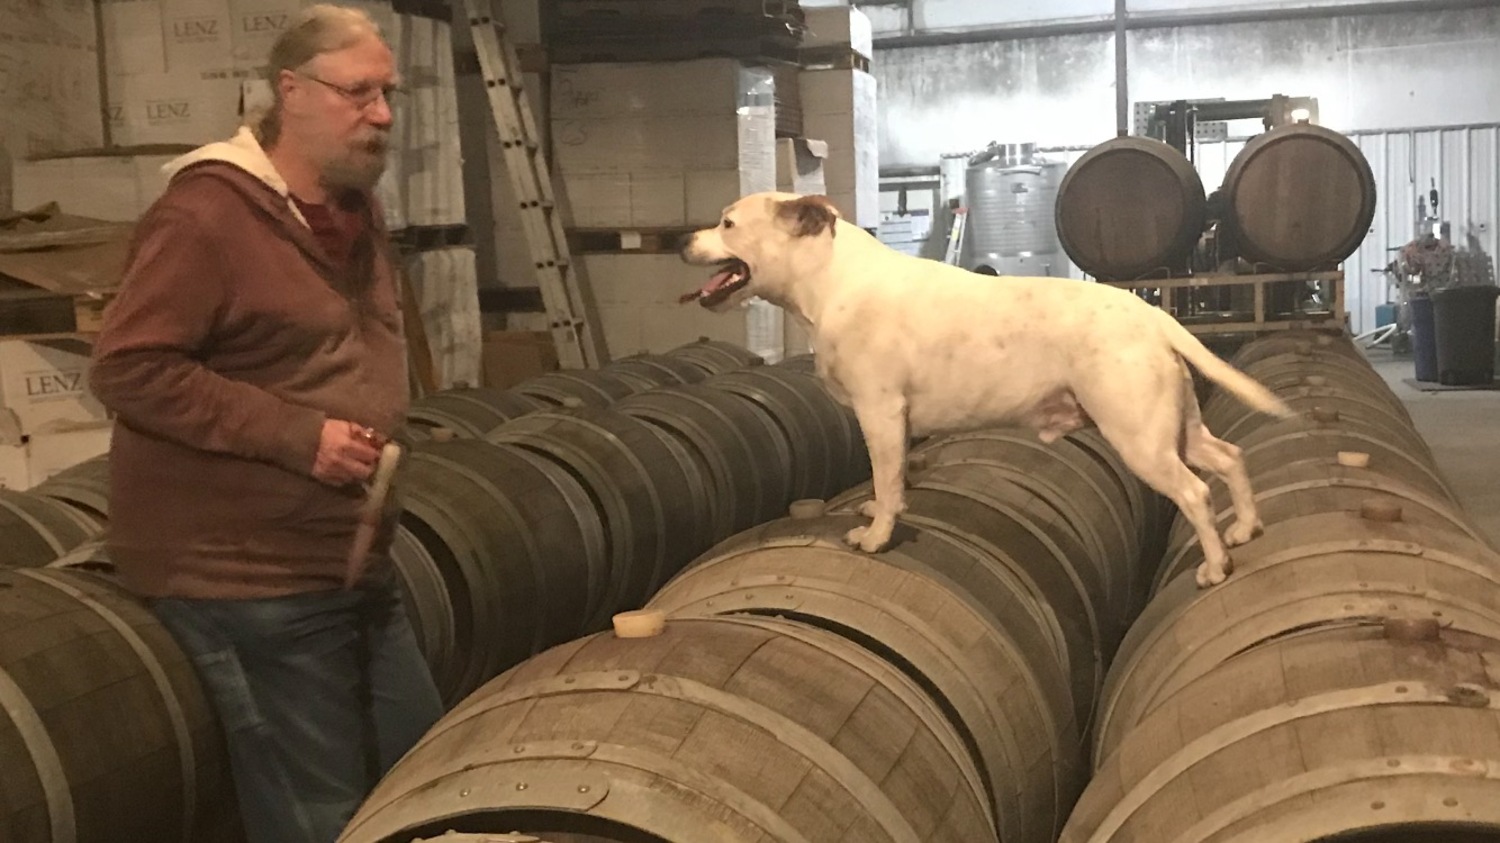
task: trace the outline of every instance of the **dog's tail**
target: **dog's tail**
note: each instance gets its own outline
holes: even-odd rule
[[[1218,356],[1206,347],[1189,331],[1167,312],[1158,310],[1163,323],[1163,332],[1173,349],[1204,376],[1222,387],[1251,408],[1277,417],[1286,418],[1298,415],[1294,410],[1262,384]]]

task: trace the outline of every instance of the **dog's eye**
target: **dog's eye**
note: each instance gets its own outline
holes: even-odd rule
[[[734,224],[733,220],[727,219],[724,219],[722,224],[725,229],[733,228],[735,224]]]

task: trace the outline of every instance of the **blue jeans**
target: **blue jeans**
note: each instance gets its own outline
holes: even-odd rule
[[[347,591],[328,591],[277,598],[241,600],[155,599],[149,604],[191,659],[221,718],[248,843],[333,843],[377,781],[443,714],[442,702],[418,647],[394,582]]]

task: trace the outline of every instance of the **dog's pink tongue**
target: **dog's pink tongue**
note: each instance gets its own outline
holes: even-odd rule
[[[678,303],[687,303],[708,296],[729,282],[736,274],[733,268],[720,271],[713,276],[710,281],[697,291],[681,295]]]

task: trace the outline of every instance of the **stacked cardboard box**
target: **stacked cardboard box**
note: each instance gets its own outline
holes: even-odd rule
[[[167,179],[161,168],[176,156],[171,154],[68,156],[16,162],[13,173],[16,208],[35,208],[50,202],[57,202],[64,213],[108,221],[129,222],[137,220],[165,189]]]
[[[746,193],[772,189],[775,184],[775,146],[774,84],[769,70],[732,59],[706,59],[694,61],[633,64],[610,63],[556,66],[552,70],[550,115],[555,166],[568,195],[575,228],[635,228],[692,226],[716,222],[723,207]]]
[[[856,225],[872,229],[878,226],[880,217],[877,103],[876,81],[870,73],[859,69],[807,69],[800,76],[804,129],[806,136],[822,139],[828,143],[828,155],[824,165],[828,194],[845,218]]]
[[[21,490],[31,488],[59,471],[108,451],[112,426],[103,407],[87,390],[88,350],[77,343],[37,343],[14,340],[0,342],[0,487]]]
[[[0,3],[0,116],[0,213],[19,206],[11,197],[11,164],[33,156],[85,148],[97,148],[103,143],[98,66],[98,43],[93,4],[87,0],[58,0],[54,2]]]
[[[704,59],[678,62],[556,65],[551,72],[550,124],[554,167],[575,229],[682,230],[715,225],[725,207],[744,195],[777,188],[774,85],[770,70],[736,59]],[[712,270],[685,265],[670,247],[670,237],[658,242],[657,253],[631,252],[627,236],[617,252],[579,254],[585,280],[591,285],[610,354],[617,357],[643,351],[661,352],[704,335],[743,345],[775,361],[782,355],[782,311],[761,301],[749,302],[737,313],[721,315],[678,303],[679,296],[706,284]]]

